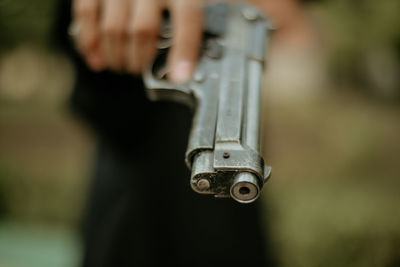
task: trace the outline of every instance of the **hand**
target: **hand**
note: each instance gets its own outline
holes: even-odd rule
[[[74,36],[78,50],[92,69],[99,71],[107,68],[117,71],[128,71],[138,75],[150,62],[154,56],[163,10],[168,9],[171,14],[173,30],[173,44],[168,61],[168,66],[170,71],[169,78],[175,82],[183,82],[190,79],[194,69],[200,48],[203,29],[203,9],[201,0],[73,0],[73,25],[79,29],[75,32]]]

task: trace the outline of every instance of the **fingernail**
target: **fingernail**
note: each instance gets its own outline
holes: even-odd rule
[[[170,79],[174,82],[178,83],[182,83],[187,81],[191,79],[191,77],[193,69],[193,65],[191,62],[187,61],[180,61],[175,64],[172,67],[170,75]]]

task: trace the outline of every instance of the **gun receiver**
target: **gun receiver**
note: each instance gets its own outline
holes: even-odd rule
[[[260,129],[261,85],[268,29],[268,23],[263,14],[253,7],[242,3],[235,3],[229,4],[219,3],[208,6],[205,11],[206,17],[206,29],[203,49],[193,78],[190,82],[183,84],[172,84],[166,79],[167,71],[165,66],[166,56],[171,45],[171,33],[170,24],[166,22],[161,33],[161,38],[159,42],[159,52],[154,62],[150,68],[144,75],[144,80],[149,98],[153,100],[172,100],[186,104],[196,109],[186,154],[186,162],[191,171],[190,183],[193,190],[201,194],[210,194],[216,197],[231,197],[241,203],[251,203],[259,197],[262,186],[270,176],[271,168],[264,165],[264,161],[260,154]]]

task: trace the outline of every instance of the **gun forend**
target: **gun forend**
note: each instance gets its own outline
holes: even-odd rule
[[[265,51],[268,34],[268,23],[263,14],[253,7],[242,3],[219,3],[208,6],[205,11],[206,17],[206,30],[203,49],[193,78],[190,82],[183,84],[172,84],[165,78],[167,73],[165,61],[171,42],[171,30],[168,22],[164,23],[159,44],[159,52],[151,67],[144,75],[144,80],[149,98],[153,100],[172,100],[187,104],[196,109],[186,154],[186,163],[192,171],[190,181],[192,189],[201,194],[210,194],[216,197],[231,197],[241,203],[250,203],[258,199],[262,187],[271,174],[271,168],[264,165],[264,161],[260,154],[260,133],[261,85],[264,63]]]

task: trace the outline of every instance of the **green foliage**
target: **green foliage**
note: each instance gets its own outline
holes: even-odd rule
[[[379,73],[379,68],[388,68],[387,72],[397,72],[399,69],[393,70],[393,66],[398,66],[400,61],[400,16],[397,15],[400,8],[400,1],[396,0],[377,1],[371,0],[360,0],[356,1],[340,0],[329,0],[317,6],[320,18],[323,22],[324,35],[330,51],[331,70],[336,74],[335,80],[339,82],[343,81],[365,87],[378,86],[385,86],[371,82],[370,69],[374,72],[378,72],[382,77],[386,73]],[[380,70],[383,72],[387,70]]]
[[[24,42],[46,43],[48,40],[52,25],[52,21],[54,18],[54,9],[58,1],[48,0],[37,0],[33,1],[27,0],[0,0],[0,48],[7,48],[12,47],[19,43]]]
[[[400,115],[400,107],[384,105],[366,99],[354,98],[345,93],[339,98],[337,93],[313,103],[279,105],[270,101],[268,108],[268,142],[266,146],[270,154],[266,161],[273,166],[273,178],[265,187],[266,199],[273,211],[267,215],[272,228],[271,233],[275,240],[274,244],[283,266],[310,267],[380,267],[399,266],[400,232],[400,211],[398,207],[400,196],[398,189],[400,185],[398,157],[400,153],[400,140],[398,119]]]

